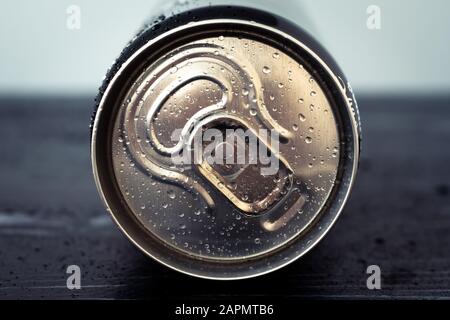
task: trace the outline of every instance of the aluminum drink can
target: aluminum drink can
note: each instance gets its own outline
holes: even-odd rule
[[[102,199],[117,225],[136,246],[152,258],[173,269],[199,277],[217,279],[238,279],[261,275],[285,266],[303,255],[316,245],[336,221],[348,197],[356,175],[360,149],[360,122],[355,98],[348,82],[329,54],[311,37],[295,24],[266,11],[234,6],[208,6],[179,12],[169,17],[162,17],[150,24],[132,40],[109,71],[100,90],[92,123],[91,150],[94,177]]]

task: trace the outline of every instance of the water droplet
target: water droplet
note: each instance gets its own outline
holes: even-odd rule
[[[253,116],[255,116],[257,114],[257,110],[255,108],[251,108],[250,110],[250,114]]]
[[[279,54],[278,52],[274,52],[272,56],[274,59],[278,59],[280,55]]]
[[[308,136],[308,137],[305,138],[305,142],[308,144],[312,143],[312,138]]]
[[[261,242],[260,238],[255,238],[254,241],[255,244],[260,244]]]
[[[178,67],[174,66],[175,67],[170,68],[170,73],[173,74],[177,72],[178,71]]]
[[[306,117],[301,113],[300,112],[298,116],[300,120],[301,121],[303,122],[306,121]]]
[[[168,192],[167,190],[167,193],[170,199],[175,199],[176,197],[176,195],[174,191],[173,190],[169,190]]]
[[[272,71],[271,70],[269,67],[265,66],[264,66],[262,71],[264,72],[262,73],[268,74]]]
[[[297,124],[293,124],[292,128],[294,131],[298,131],[298,125]]]

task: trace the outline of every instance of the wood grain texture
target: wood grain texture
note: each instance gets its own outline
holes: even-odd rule
[[[317,247],[300,260],[277,272],[255,279],[226,282],[201,280],[182,275],[161,266],[142,254],[121,234],[101,205],[91,174],[89,155],[89,123],[92,101],[88,98],[0,98],[0,134],[2,138],[0,160],[0,299],[66,298],[101,299],[116,298],[133,299],[178,298],[188,299],[205,298],[219,300],[224,297],[253,297],[272,296],[316,298],[450,298],[450,98],[416,98],[362,97],[359,101],[363,126],[363,154],[356,186],[344,211],[336,225]],[[382,268],[382,290],[372,292],[366,288],[366,267],[375,263]],[[66,267],[71,264],[80,265],[82,272],[82,289],[74,291],[66,289]]]

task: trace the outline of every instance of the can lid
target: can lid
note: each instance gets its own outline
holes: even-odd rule
[[[114,79],[104,96],[103,104],[114,103],[106,129],[94,128],[93,143],[93,162],[98,185],[115,219],[133,242],[156,259],[181,271],[200,276],[216,278],[239,278],[264,273],[281,266],[301,255],[320,239],[337,217],[347,196],[355,171],[357,135],[349,102],[331,70],[296,40],[268,26],[236,20],[202,21],[178,28],[177,44],[172,44],[150,59],[147,54],[165,39],[151,41],[133,56],[116,78],[121,88],[113,88]],[[101,116],[97,113],[96,124],[100,123]],[[275,40],[284,39],[282,45]]]

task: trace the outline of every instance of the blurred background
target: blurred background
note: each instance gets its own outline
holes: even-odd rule
[[[102,205],[93,180],[90,159],[90,120],[97,91],[106,72],[126,44],[152,15],[170,14],[174,2],[170,0],[137,0],[117,1],[95,0],[2,0],[0,6],[0,135],[2,139],[0,155],[0,299],[187,299],[253,298],[270,297],[353,299],[433,299],[450,297],[450,140],[450,2],[446,0],[307,0],[213,1],[266,8],[301,25],[320,41],[336,60],[353,86],[361,112],[363,135],[360,168],[353,192],[336,225],[311,252],[282,270],[263,277],[243,281],[217,282],[195,279],[171,271],[150,259],[134,247],[116,227]],[[382,278],[381,290],[368,290],[366,269],[371,265],[380,266]],[[78,265],[82,271],[81,290],[69,290],[66,285],[69,265]],[[180,9],[192,2],[199,4],[210,2],[177,0]]]
[[[450,43],[448,33],[450,29],[450,3],[445,0],[433,0],[425,2],[421,0],[343,0],[339,1],[319,0],[290,0],[286,1],[262,0],[222,1],[212,3],[236,3],[270,9],[302,26],[315,36],[333,55],[352,83],[355,91],[365,93],[384,93],[395,94],[412,92],[426,94],[447,93],[450,89]],[[0,14],[0,94],[45,94],[56,95],[95,94],[104,74],[125,45],[151,15],[158,15],[163,11],[169,12],[172,5],[177,2],[182,6],[188,1],[146,0],[112,1],[100,0],[43,0],[39,1],[17,0],[2,0]],[[67,28],[68,11],[73,4],[80,9],[80,29]],[[380,29],[368,29],[367,24],[373,4],[380,9]],[[211,3],[210,1],[193,1],[199,3]]]

